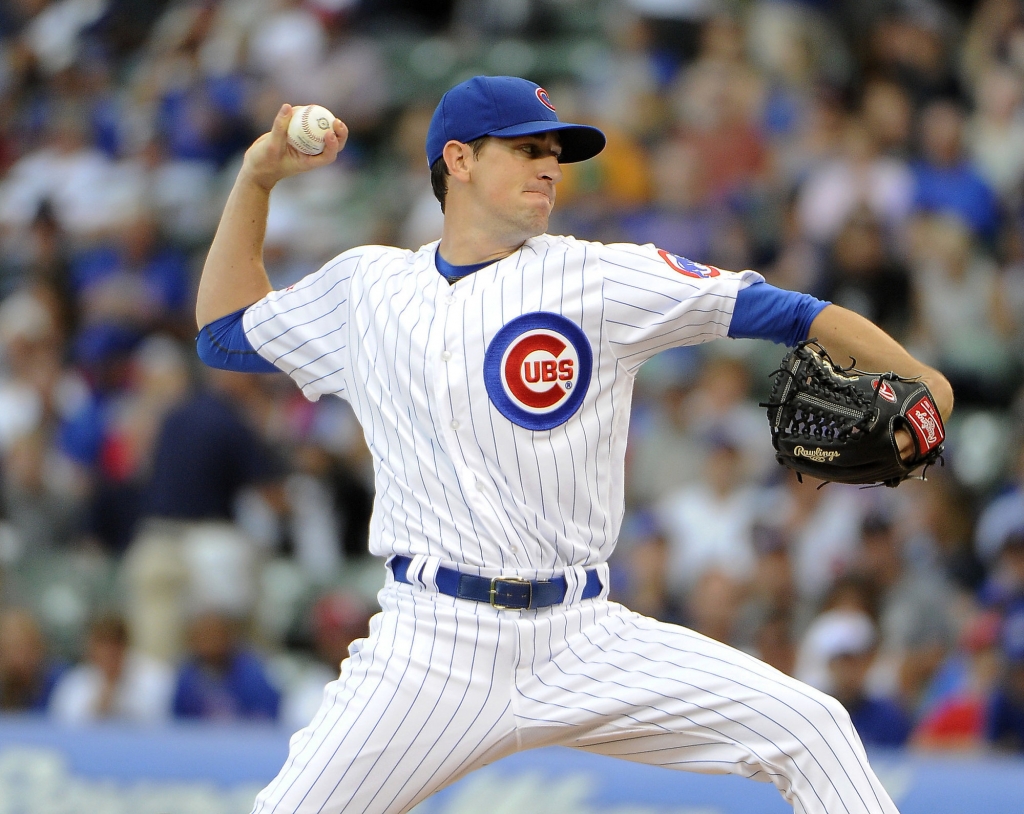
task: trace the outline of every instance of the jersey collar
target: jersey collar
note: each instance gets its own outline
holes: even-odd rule
[[[438,250],[435,250],[435,265],[439,273],[446,279],[449,284],[453,284],[459,280],[497,261],[492,260],[476,264],[462,265],[455,265],[450,263],[443,258]]]

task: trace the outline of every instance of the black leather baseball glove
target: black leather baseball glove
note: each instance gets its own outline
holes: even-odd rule
[[[776,372],[769,400],[761,405],[767,409],[777,461],[795,471],[824,481],[857,484],[884,484],[893,488],[911,476],[914,471],[940,460],[945,436],[943,423],[928,387],[919,380],[903,378],[894,373],[868,373],[853,368],[839,368],[817,342],[809,339],[789,352]],[[902,461],[895,432],[902,427],[910,431],[916,450],[910,461]]]

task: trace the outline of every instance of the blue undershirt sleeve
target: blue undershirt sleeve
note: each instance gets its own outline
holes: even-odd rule
[[[211,367],[238,372],[249,372],[260,373],[279,372],[278,368],[258,354],[249,341],[243,328],[242,319],[246,308],[242,309],[215,320],[202,328],[196,338],[197,353],[200,359]]]
[[[757,282],[741,290],[737,297],[728,335],[733,338],[754,338],[765,339],[791,347],[807,339],[811,324],[815,318],[829,303],[803,293],[784,290],[763,282]]]

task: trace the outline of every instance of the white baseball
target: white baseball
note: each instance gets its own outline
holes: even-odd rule
[[[308,155],[317,155],[324,151],[325,134],[333,129],[334,115],[323,106],[315,105],[298,106],[293,109],[288,128],[287,139],[288,143],[298,151]]]

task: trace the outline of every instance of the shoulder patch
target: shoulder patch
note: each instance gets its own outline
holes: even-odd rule
[[[705,265],[659,249],[658,254],[671,268],[681,274],[692,277],[699,278],[710,278],[720,276],[720,270],[713,266]]]
[[[533,312],[513,319],[498,331],[486,350],[484,364],[484,381],[491,402],[504,417],[518,425],[531,430],[549,430],[567,421],[580,408],[590,384],[593,360],[590,344],[582,329],[564,316],[548,312]]]

